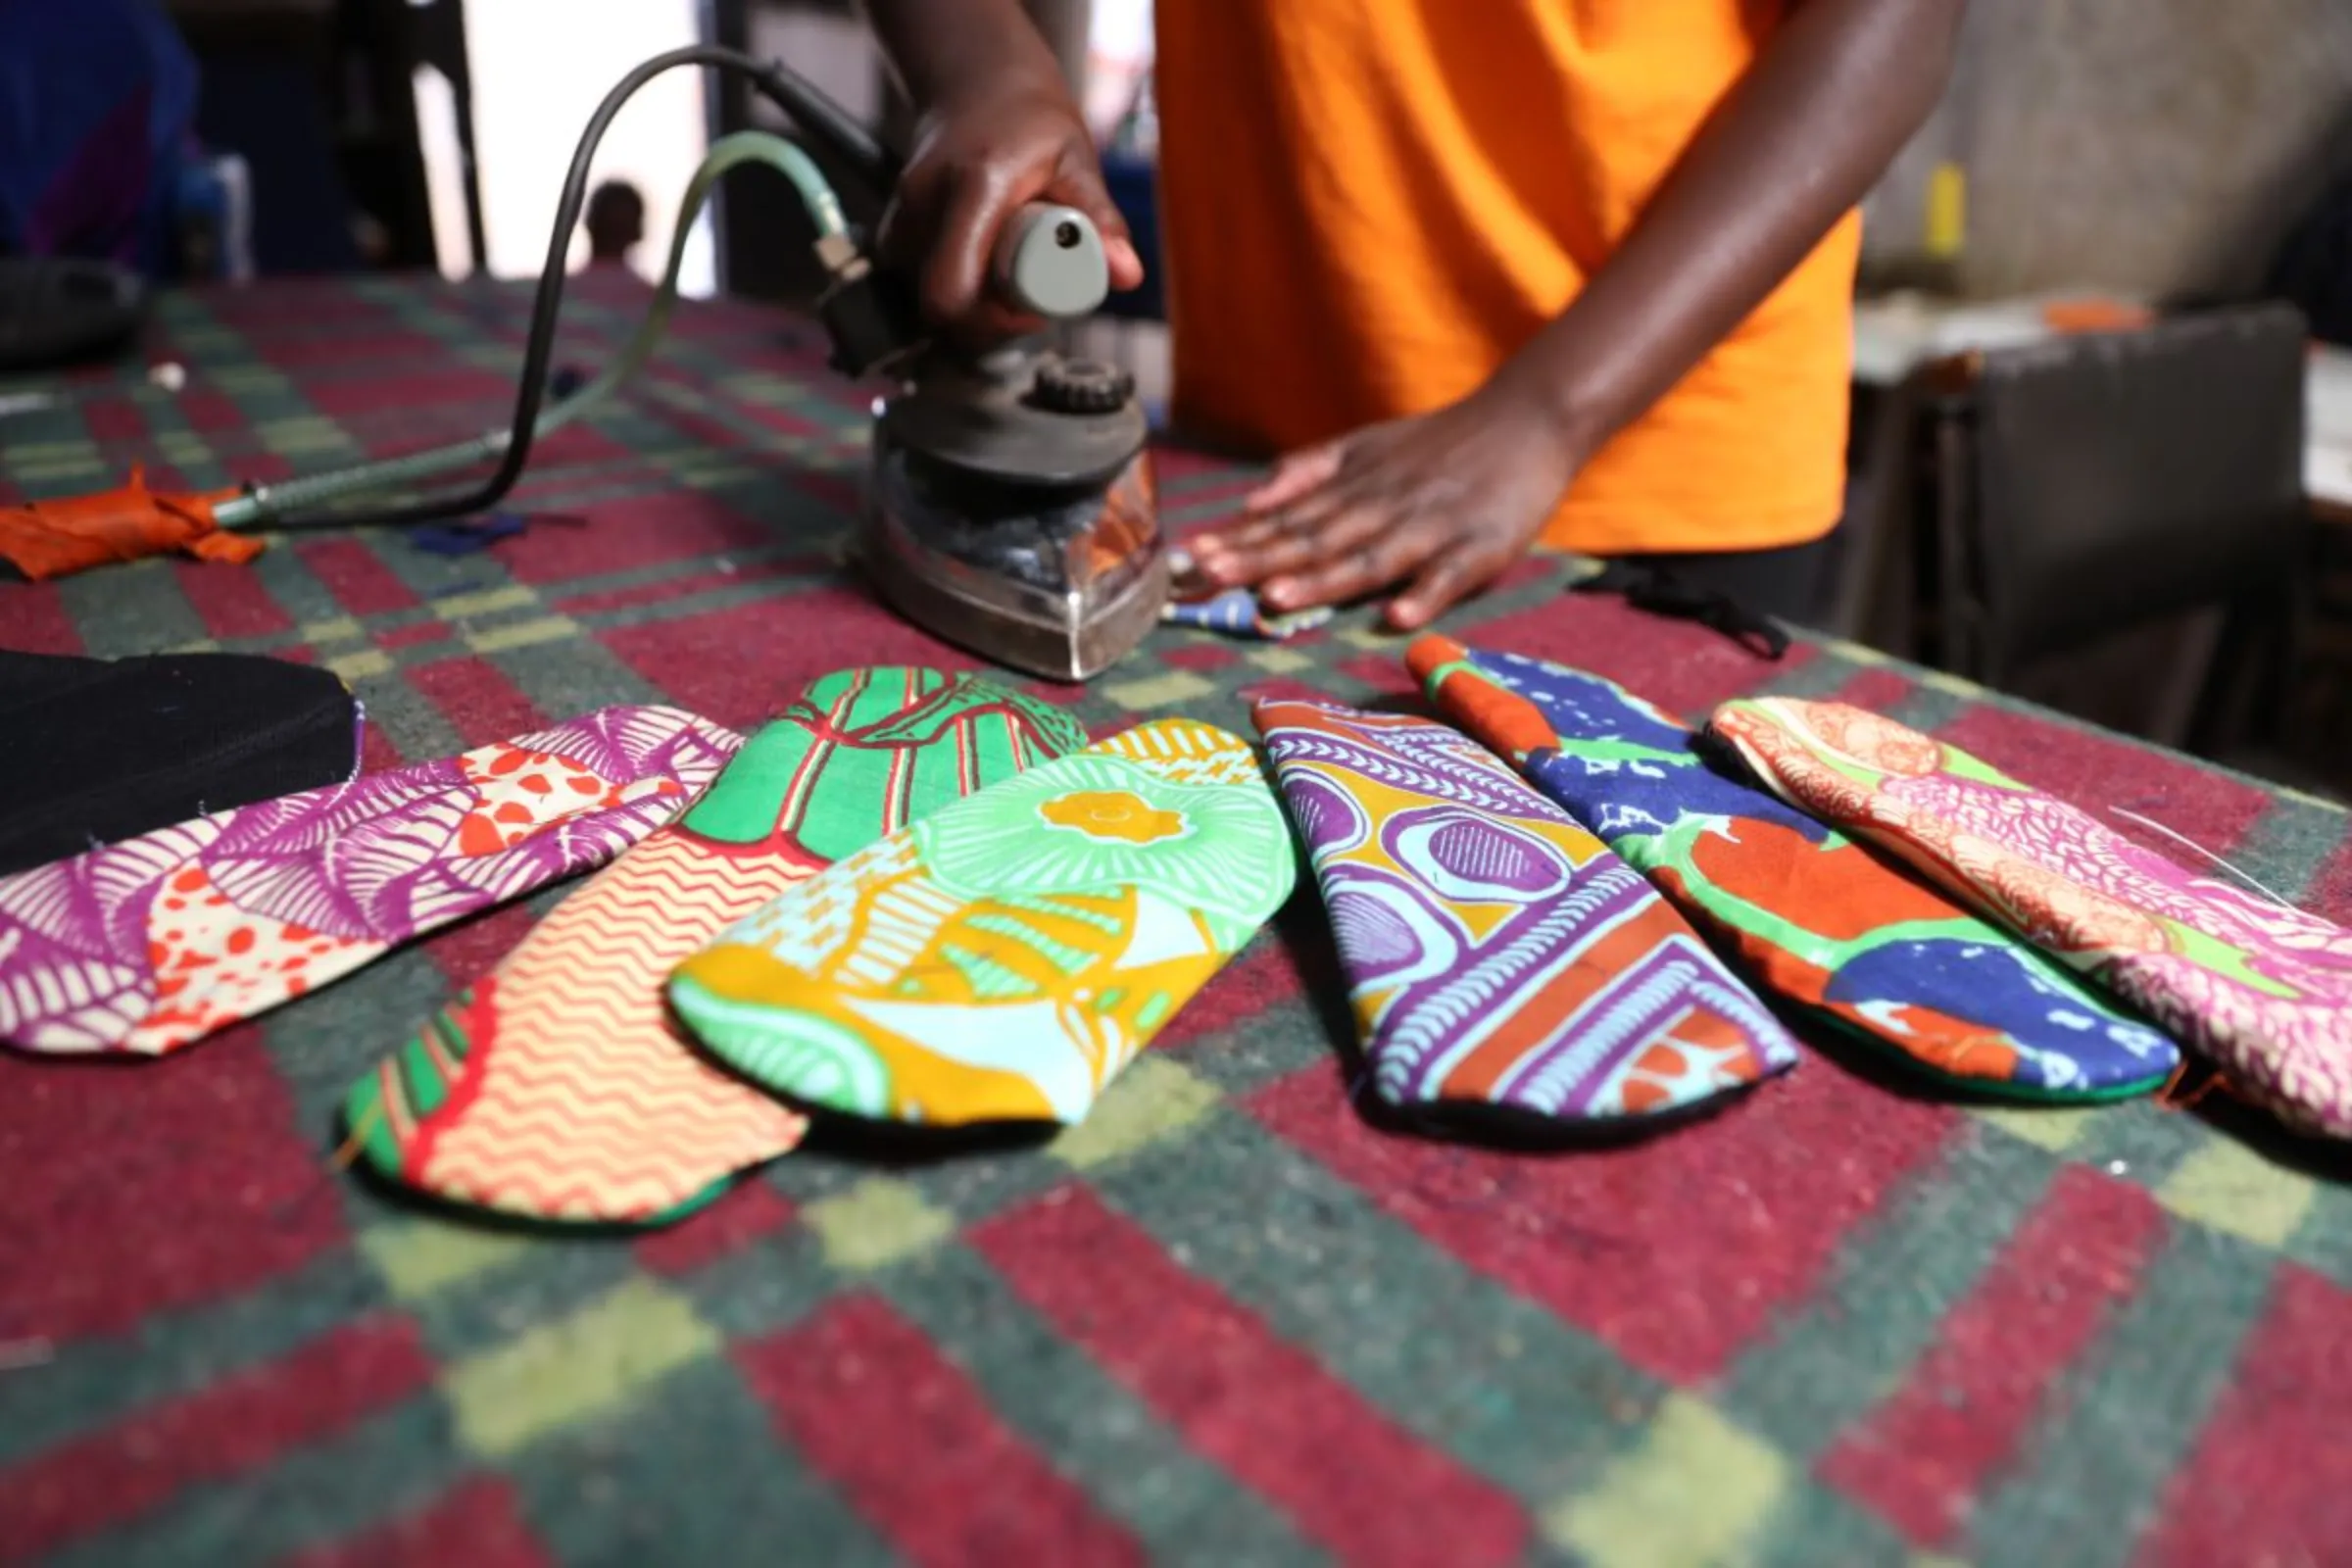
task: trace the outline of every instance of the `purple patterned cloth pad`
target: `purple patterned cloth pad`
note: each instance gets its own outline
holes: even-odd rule
[[[1633,868],[1474,741],[1441,724],[1318,703],[1266,699],[1253,707],[1293,820],[1309,851],[1342,956],[1376,1095],[1398,1108],[1496,1111],[1557,1123],[1637,1123],[1744,1089],[1794,1064],[1797,1053],[1785,1028]]]
[[[216,813],[0,880],[0,1039],[27,1052],[163,1054],[340,977],[399,944],[603,862],[667,821],[694,799],[742,742],[732,733],[673,708],[618,707],[463,755]]]

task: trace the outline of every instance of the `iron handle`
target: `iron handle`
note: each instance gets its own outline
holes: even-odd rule
[[[995,254],[992,276],[1002,300],[1020,311],[1052,319],[1066,319],[1088,316],[1101,307],[1108,292],[1108,266],[1101,236],[1091,219],[1076,209],[1049,203],[1030,203],[1019,210],[1004,229]]]

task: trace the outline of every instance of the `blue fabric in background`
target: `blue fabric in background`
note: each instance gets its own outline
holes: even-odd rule
[[[1156,168],[1152,158],[1114,148],[1102,154],[1102,164],[1107,192],[1129,225],[1132,240],[1146,268],[1143,285],[1134,291],[1111,294],[1103,308],[1103,314],[1118,318],[1163,321],[1167,318],[1156,196]]]
[[[182,38],[155,0],[0,0],[0,251],[111,260],[161,276],[172,253],[172,210],[197,106],[198,69]]]

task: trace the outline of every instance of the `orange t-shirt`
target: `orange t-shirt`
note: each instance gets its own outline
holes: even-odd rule
[[[1188,428],[1272,455],[1466,395],[1562,311],[1629,230],[1680,154],[1779,24],[1788,0],[1158,0],[1156,88],[1161,114],[1160,181],[1178,420]],[[1763,548],[1803,542],[1826,533],[1841,511],[1858,215],[1849,215],[1773,295],[1648,413],[1619,433],[1580,474],[1544,535],[1548,544],[1596,554]]]

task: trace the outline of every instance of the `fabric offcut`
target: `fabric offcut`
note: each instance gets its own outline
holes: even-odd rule
[[[2180,1059],[2171,1039],[2109,1005],[2080,977],[1800,810],[1707,765],[1690,730],[1603,678],[1524,658],[1469,650],[1441,637],[1423,637],[1407,652],[1408,664],[1446,713],[1513,761],[1548,795],[1644,873],[1772,991],[1921,1072],[1982,1092],[2047,1102],[2100,1101],[2149,1092],[2161,1086]]]
[[[708,784],[740,739],[689,713],[665,708],[620,707],[455,757],[220,812],[0,881],[0,1039],[28,1052],[164,1054],[324,985],[406,941],[604,861],[667,820]]]
[[[1346,970],[1374,1093],[1389,1105],[1414,1111],[1500,1111],[1555,1124],[1630,1124],[1694,1108],[1792,1067],[1798,1053],[1783,1026],[1635,870],[1474,742],[1442,724],[1295,700],[1263,700],[1253,707],[1292,819],[1308,848]]]
[[[2005,775],[1956,748],[1846,705],[1775,699],[1727,704],[1714,715],[1713,731],[1782,796],[1884,848],[2132,1004],[2224,1068],[2235,1086],[2300,1131],[2352,1138],[2352,935],[2323,918],[2195,874],[2109,829],[2084,812]]]
[[[1163,622],[1218,632],[1239,638],[1278,642],[1292,639],[1329,623],[1336,612],[1329,607],[1317,607],[1282,614],[1268,614],[1254,591],[1239,586],[1197,601],[1171,601],[1162,607]]]
[[[1112,1078],[1284,902],[1295,882],[1295,858],[1282,811],[1250,747],[1227,732],[1183,719],[1149,723],[956,803],[791,889],[679,967],[668,986],[673,1007],[702,1043],[748,1077],[803,1102],[853,1117],[936,1125],[1080,1121]]]
[[[676,963],[792,884],[955,799],[1086,745],[1086,732],[1062,711],[972,676],[897,666],[839,671],[819,679],[747,743],[702,799],[556,907],[490,974],[351,1089],[344,1113],[364,1158],[383,1176],[449,1200],[549,1220],[653,1224],[679,1217],[724,1190],[732,1174],[792,1151],[806,1132],[806,1117],[701,1056],[664,1008],[662,986]]]
[[[263,540],[220,528],[213,508],[243,493],[234,488],[204,494],[156,492],[147,487],[142,467],[134,467],[126,483],[118,489],[90,496],[0,506],[0,557],[33,582],[70,575],[107,564],[176,552],[204,562],[244,564],[261,555]]]
[[[351,780],[360,765],[361,708],[351,691],[329,670],[278,660],[228,654],[159,656],[112,661],[0,652],[0,730],[33,765],[0,768],[0,875],[16,872],[220,810]]]

